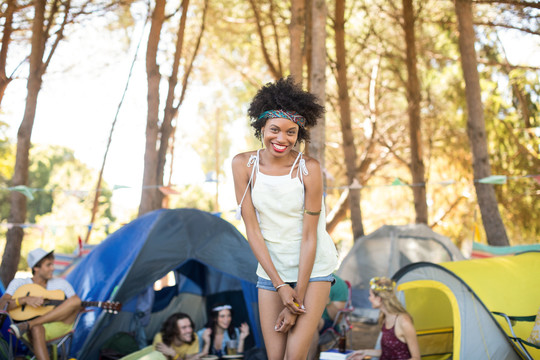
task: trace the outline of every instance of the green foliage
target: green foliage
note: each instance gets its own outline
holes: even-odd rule
[[[54,146],[34,145],[30,151],[29,183],[28,187],[32,189],[34,199],[27,202],[27,223],[38,224],[39,228],[26,228],[24,246],[51,242],[50,246],[61,252],[72,252],[77,245],[77,236],[85,237],[95,194],[94,190],[97,179],[97,173],[75,158],[73,151],[64,147]],[[111,212],[111,203],[112,191],[103,183],[101,194],[99,198],[99,210],[94,232],[94,238],[103,239],[106,235],[106,225],[116,220]],[[6,220],[9,214],[9,191],[1,191],[0,196],[1,212],[2,220]],[[11,151],[2,156],[2,160],[13,158],[14,146]]]
[[[202,186],[196,185],[186,185],[184,189],[181,190],[180,196],[171,196],[170,199],[169,206],[171,208],[193,208],[205,211],[211,212],[216,210],[215,205],[214,198]]]

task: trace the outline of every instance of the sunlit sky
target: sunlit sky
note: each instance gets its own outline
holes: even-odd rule
[[[121,32],[97,31],[100,26],[105,27],[105,19],[98,19],[93,22],[94,29],[89,29],[88,24],[71,33],[66,41],[61,44],[45,77],[39,100],[32,138],[33,143],[62,145],[74,150],[77,158],[99,172],[113,120],[123,92],[138,41],[143,38],[129,87],[117,121],[105,170],[104,177],[110,186],[119,185],[133,188],[114,191],[113,203],[115,215],[120,217],[128,209],[137,208],[140,198],[144,153],[146,118],[146,77],[144,57],[148,26],[144,29],[141,21],[135,28],[131,45],[128,49]],[[177,134],[173,183],[181,186],[185,184],[204,183],[205,175],[200,167],[199,158],[193,147],[198,146],[194,140],[201,135],[198,116],[199,102],[210,102],[213,89],[192,86],[180,111]],[[20,78],[9,84],[2,106],[2,120],[10,125],[10,137],[16,140],[16,132],[23,116],[26,91],[26,79]],[[525,47],[523,40],[517,41],[511,33],[500,33],[511,63],[540,66],[540,42],[532,36],[525,38],[529,44]],[[231,177],[228,173],[229,182],[223,182],[224,191],[220,190],[220,205],[225,210],[234,208],[235,204],[232,192]],[[244,142],[234,140],[230,154],[246,150]],[[9,53],[9,58],[24,58],[23,53]],[[223,168],[229,172],[230,166],[227,162]],[[238,140],[246,134],[240,131]],[[215,184],[207,184],[209,188],[214,188]]]

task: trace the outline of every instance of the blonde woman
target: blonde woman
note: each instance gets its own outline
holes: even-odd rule
[[[399,301],[395,293],[395,282],[385,277],[376,277],[370,280],[370,294],[369,299],[373,308],[380,310],[379,323],[381,327],[382,334],[381,341],[381,349],[368,349],[358,350],[350,354],[346,359],[353,360],[363,359],[367,357],[379,357],[380,360],[398,360],[411,359],[420,360],[420,351],[412,318]]]

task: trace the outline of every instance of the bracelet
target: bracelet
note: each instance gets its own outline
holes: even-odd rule
[[[172,360],[177,360],[179,358],[179,354],[176,354],[173,358]]]
[[[16,298],[15,301],[16,306],[19,307],[20,306],[19,299],[20,298]]]
[[[283,283],[281,284],[276,287],[275,288],[276,291],[280,288],[289,284],[285,283]]]
[[[305,214],[312,215],[320,215],[321,211],[322,210],[316,211],[310,211],[306,209],[304,211]]]

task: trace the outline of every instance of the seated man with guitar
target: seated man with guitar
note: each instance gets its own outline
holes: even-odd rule
[[[70,284],[65,279],[53,278],[54,264],[54,250],[49,252],[37,247],[29,253],[27,258],[28,266],[32,269],[33,278],[17,278],[11,281],[7,288],[5,293],[0,299],[0,308],[4,309],[7,302],[7,309],[12,319],[22,321],[11,325],[10,330],[19,338],[24,335],[32,344],[35,356],[39,360],[49,359],[46,345],[46,341],[62,336],[70,331],[81,308],[81,301]],[[56,294],[62,292],[62,302],[56,307],[47,305],[45,296],[48,292]]]

